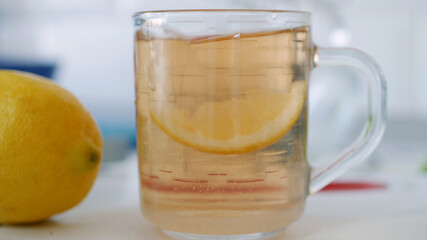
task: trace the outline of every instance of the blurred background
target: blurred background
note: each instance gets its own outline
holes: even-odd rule
[[[122,159],[135,149],[135,126],[133,64],[133,28],[132,13],[139,11],[174,9],[232,8],[305,10],[313,13],[313,38],[317,45],[328,47],[354,47],[366,52],[375,58],[383,70],[388,82],[388,126],[382,143],[369,160],[358,168],[367,171],[385,170],[411,174],[418,174],[427,171],[427,110],[427,72],[424,65],[427,61],[427,0],[277,0],[180,0],[37,0],[0,0],[0,68],[11,68],[32,71],[49,77],[75,94],[92,113],[99,124],[105,141],[105,162]],[[345,69],[318,69],[313,72],[310,94],[310,112],[309,159],[326,159],[335,154],[355,137],[366,119],[364,98],[366,91],[358,73]]]

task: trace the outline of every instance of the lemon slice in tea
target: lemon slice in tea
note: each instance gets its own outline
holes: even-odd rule
[[[279,139],[290,130],[292,126],[298,119],[304,104],[306,93],[306,81],[297,81],[293,83],[290,91],[286,93],[268,90],[255,89],[247,90],[243,97],[231,98],[221,101],[207,101],[201,104],[195,109],[185,108],[181,106],[172,104],[150,105],[150,114],[154,122],[169,136],[175,140],[183,144],[205,152],[225,154],[240,153],[249,152],[269,145]]]

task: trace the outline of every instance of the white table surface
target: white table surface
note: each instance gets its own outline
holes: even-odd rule
[[[367,174],[358,176],[357,179],[379,181],[387,184],[387,190],[323,192],[308,197],[306,210],[302,218],[288,228],[282,235],[278,236],[273,240],[361,240],[402,240],[427,240],[427,176],[406,176],[387,174],[377,175]],[[68,240],[74,239],[97,240],[129,239],[142,240],[171,240],[143,218],[140,212],[136,157],[132,156],[125,161],[107,164],[99,176],[90,194],[80,205],[41,224],[24,226],[0,226],[0,240],[43,240],[47,239]]]

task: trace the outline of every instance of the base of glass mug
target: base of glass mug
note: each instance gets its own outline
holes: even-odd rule
[[[165,234],[175,239],[182,240],[262,240],[271,238],[281,233],[286,229],[284,228],[279,230],[268,232],[261,233],[245,234],[223,235],[212,235],[194,234],[175,232],[161,229]]]

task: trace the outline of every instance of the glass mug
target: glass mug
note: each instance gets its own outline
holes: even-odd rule
[[[378,145],[385,127],[385,81],[381,71],[373,59],[359,51],[351,49],[327,49],[314,46],[311,39],[311,14],[306,12],[251,10],[180,10],[170,11],[143,12],[135,14],[135,72],[139,167],[142,211],[147,219],[159,227],[169,236],[180,239],[264,239],[276,235],[301,216],[307,195],[315,193],[356,162],[365,159]],[[310,167],[306,159],[307,125],[307,93],[311,69],[318,66],[351,66],[365,74],[368,85],[368,116],[365,127],[359,138],[337,158],[319,167]]]

